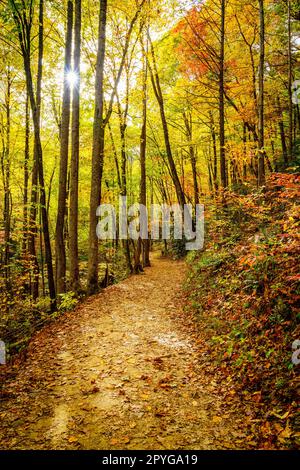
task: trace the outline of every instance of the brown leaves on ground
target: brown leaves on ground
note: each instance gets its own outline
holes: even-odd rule
[[[14,374],[5,385],[6,396],[1,411],[1,447],[5,449],[183,449],[208,449],[251,448],[255,439],[253,432],[246,436],[244,432],[244,417],[237,397],[229,401],[232,383],[224,384],[222,394],[217,380],[207,380],[207,371],[199,366],[199,356],[196,343],[181,314],[185,301],[180,289],[186,272],[185,263],[154,258],[153,265],[143,276],[134,276],[90,299],[37,334],[31,343],[25,363],[12,369]]]

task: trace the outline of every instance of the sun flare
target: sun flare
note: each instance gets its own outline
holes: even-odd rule
[[[77,85],[79,78],[77,73],[73,71],[69,71],[66,76],[67,83],[69,84],[70,88],[73,88]]]

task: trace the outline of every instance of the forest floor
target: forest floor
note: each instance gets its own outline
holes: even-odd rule
[[[119,284],[108,288],[98,295],[89,298],[72,312],[66,314],[36,334],[29,346],[25,362],[14,365],[8,372],[9,377],[3,388],[2,408],[0,414],[0,440],[2,449],[206,449],[252,448],[256,445],[251,435],[244,435],[243,426],[247,412],[238,401],[226,400],[226,394],[232,393],[224,383],[220,393],[220,384],[208,377],[199,357],[196,343],[184,319],[183,311],[185,302],[182,287],[187,267],[184,262],[155,257],[152,261],[152,267],[145,270],[145,274],[130,277]]]

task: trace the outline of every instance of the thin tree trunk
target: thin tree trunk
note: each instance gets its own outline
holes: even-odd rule
[[[247,150],[246,146],[247,140],[246,126],[244,122],[243,125],[243,180],[245,181],[247,178]]]
[[[142,106],[143,104],[142,119],[142,126],[140,140],[140,203],[146,207],[147,207],[147,200],[146,177],[146,157],[147,135],[147,77],[148,73],[147,62],[146,58],[144,56],[143,85],[143,99]],[[138,241],[138,245],[136,250],[135,257],[134,272],[138,272],[142,270],[142,266],[150,266],[149,257],[149,240],[139,237]],[[140,258],[142,253],[142,265],[141,267]]]
[[[220,138],[220,174],[221,186],[225,189],[227,186],[226,165],[225,142],[225,120],[224,97],[224,70],[225,48],[225,15],[226,13],[225,0],[221,0],[221,12],[220,51],[219,74],[219,116]]]
[[[90,294],[95,293],[98,289],[98,240],[96,232],[97,219],[96,214],[97,207],[101,200],[101,188],[104,154],[104,137],[105,131],[103,115],[104,100],[103,89],[104,66],[106,39],[107,0],[100,0],[99,28],[98,37],[98,46],[96,70],[95,91],[95,108],[93,134],[92,168],[90,202],[90,216],[89,239],[88,272],[88,290]]]
[[[80,287],[79,276],[78,242],[78,183],[79,161],[79,139],[80,117],[80,59],[81,37],[81,0],[75,0],[75,16],[74,39],[74,71],[77,78],[77,82],[73,90],[72,113],[72,147],[71,154],[70,177],[69,219],[69,245],[70,267],[70,286],[71,290],[77,293]]]
[[[39,237],[40,255],[41,274],[42,294],[44,298],[45,296],[45,282],[44,263],[44,252],[43,241],[42,232],[40,229],[39,233]],[[39,224],[40,228],[42,226],[41,213],[41,206],[39,209]]]
[[[34,300],[38,299],[39,291],[39,266],[36,251],[37,225],[36,220],[37,212],[38,190],[38,182],[37,159],[37,154],[36,143],[34,139],[34,151],[33,153],[34,157],[32,173],[31,180],[31,194],[30,205],[29,226],[28,247],[28,251],[32,265],[32,272],[33,276],[31,284],[31,293]]]
[[[113,153],[114,157],[115,164],[117,176],[117,181],[119,190],[121,191],[122,186],[120,172],[118,157],[112,129],[109,121],[108,123],[108,127],[111,140]]]
[[[286,166],[288,162],[288,152],[286,142],[285,132],[283,119],[281,106],[279,97],[277,97],[277,102],[279,118],[279,122],[278,122],[280,134],[282,149],[283,159]]]
[[[264,185],[265,181],[265,160],[264,137],[264,78],[265,56],[265,30],[264,7],[264,0],[259,0],[259,7],[260,29],[260,46],[259,69],[259,101],[258,105],[259,111],[259,117],[258,128],[259,138],[258,145],[259,143],[258,154],[258,186]]]
[[[9,288],[10,280],[10,269],[9,265],[10,255],[10,241],[11,219],[10,200],[11,202],[10,183],[10,148],[11,126],[11,87],[12,83],[10,66],[8,66],[6,74],[7,84],[5,98],[5,113],[6,117],[5,138],[5,144],[3,172],[4,186],[4,241],[5,245],[4,252],[4,269],[7,288]]]
[[[121,185],[122,189],[120,194],[125,197],[127,196],[127,165],[126,144],[125,139],[126,123],[125,118],[126,120],[126,113],[123,118],[120,106],[119,97],[118,100],[118,110],[120,130],[121,148]],[[125,253],[128,271],[133,273],[133,269],[131,261],[130,248],[129,240],[127,238],[124,242]],[[128,94],[128,89],[127,92]]]
[[[218,191],[218,184],[217,165],[217,149],[216,136],[214,120],[212,112],[210,112],[210,116],[211,132],[213,148],[213,169],[212,174],[214,186],[214,189],[217,194]]]
[[[69,144],[70,109],[70,84],[68,83],[67,76],[71,69],[72,36],[73,22],[73,3],[69,0],[68,3],[66,40],[65,45],[64,83],[62,107],[61,128],[60,151],[60,164],[59,183],[58,206],[56,223],[55,244],[56,248],[55,252],[56,256],[56,286],[58,295],[66,291],[66,256],[64,236],[65,219],[66,211],[67,189],[68,158]]]
[[[191,165],[193,179],[194,199],[194,206],[196,207],[197,204],[199,204],[199,190],[197,178],[197,164],[194,145],[193,145],[192,141],[193,137],[192,120],[191,114],[188,116],[184,111],[183,115],[185,126],[186,131],[186,135],[189,145],[189,153]]]
[[[293,106],[292,97],[293,93],[292,86],[293,77],[292,62],[292,46],[291,41],[292,37],[291,28],[291,0],[288,0],[288,108],[289,122],[288,145],[288,161],[291,161],[293,157]]]
[[[213,198],[213,192],[214,194],[213,187],[212,172],[211,163],[209,159],[207,159],[208,171],[208,176],[209,176],[208,180],[209,186],[209,190]]]
[[[141,170],[140,193],[140,203],[147,207],[147,188],[146,161],[147,139],[147,85],[148,73],[147,60],[144,60],[144,67],[143,90],[143,110],[142,125],[140,141],[140,162]],[[142,241],[142,263],[144,267],[150,267],[150,243],[149,238],[150,234],[148,232],[148,238],[143,240]],[[148,49],[148,42],[147,44],[147,51]]]
[[[31,284],[31,291],[33,299],[36,300],[39,294],[39,267],[38,258],[36,252],[36,242],[38,230],[36,220],[37,216],[38,196],[38,156],[36,139],[34,135],[33,166],[31,180],[31,199],[30,204],[29,227],[28,248],[28,252],[31,258],[33,278]],[[43,1],[41,1],[39,8],[39,26],[38,63],[37,68],[36,91],[36,98],[37,118],[40,126],[41,96],[42,77],[43,69]]]
[[[298,133],[300,130],[300,108],[298,102],[296,105],[296,113],[298,124]]]
[[[27,252],[28,228],[28,194],[29,172],[29,153],[30,131],[30,124],[29,105],[29,101],[28,94],[26,94],[25,113],[25,135],[24,158],[24,184],[23,207],[23,226],[22,249],[22,253],[25,255]]]

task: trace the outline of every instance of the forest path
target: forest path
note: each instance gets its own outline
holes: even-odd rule
[[[196,347],[190,334],[182,327],[178,313],[183,307],[184,301],[181,291],[181,287],[186,270],[184,262],[155,258],[144,275],[132,276],[119,284],[108,288],[100,294],[90,298],[78,307],[38,333],[30,345],[26,362],[20,366],[16,375],[7,385],[5,402],[0,415],[0,448],[29,449],[217,449],[242,447],[234,411],[229,411],[214,385],[204,380],[205,372],[199,365]]]

